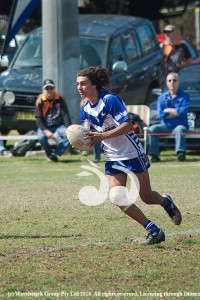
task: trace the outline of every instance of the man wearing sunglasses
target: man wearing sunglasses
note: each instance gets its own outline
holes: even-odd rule
[[[189,107],[189,95],[181,90],[179,88],[179,79],[177,73],[172,72],[168,74],[166,79],[166,83],[168,90],[159,96],[157,102],[157,113],[161,123],[160,124],[152,125],[149,129],[149,153],[152,157],[151,162],[155,163],[160,161],[159,154],[159,147],[158,143],[159,139],[159,134],[162,135],[172,133],[175,135],[175,149],[177,156],[177,161],[185,161],[186,155],[186,144],[185,137],[184,133],[188,131],[189,127],[188,122],[187,115]]]
[[[45,151],[48,161],[53,162],[58,162],[58,157],[56,156],[61,156],[66,150],[69,145],[69,142],[66,136],[66,130],[70,123],[68,111],[66,102],[62,96],[56,92],[54,82],[50,79],[46,79],[43,84],[42,94],[37,98],[36,102],[36,106],[35,113],[37,121],[38,129],[37,131],[38,135],[38,139],[42,146]],[[57,145],[55,150],[49,143],[49,139],[53,139]]]

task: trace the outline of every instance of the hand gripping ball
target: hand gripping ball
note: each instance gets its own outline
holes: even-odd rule
[[[84,135],[88,130],[82,126],[80,125],[74,124],[72,125],[71,125],[67,128],[66,133],[68,139],[71,145],[75,147],[77,149],[81,151],[88,151],[92,148],[88,145],[91,143],[92,139],[84,139]]]

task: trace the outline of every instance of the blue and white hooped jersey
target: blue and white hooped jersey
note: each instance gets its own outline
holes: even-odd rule
[[[84,103],[81,109],[81,121],[83,124],[83,126],[89,130],[92,126],[96,131],[100,132],[104,132],[112,129],[117,127],[124,122],[130,118],[124,103],[121,98],[114,94],[101,91],[99,94],[99,99],[97,103],[92,106],[89,100]],[[139,156],[144,155],[144,151],[140,142],[138,138],[133,131],[127,133],[117,137],[107,139],[102,141],[101,145],[107,160],[111,161],[122,160],[126,160],[138,157]]]

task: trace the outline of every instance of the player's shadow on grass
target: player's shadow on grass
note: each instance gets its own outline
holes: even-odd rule
[[[160,163],[175,163],[173,162],[181,163],[181,162],[178,161],[176,157],[172,158],[169,158],[161,156],[160,159],[161,159]],[[183,162],[182,163],[187,163],[196,162],[200,162],[200,156],[199,158],[195,157],[194,158],[190,157],[188,156],[190,155],[186,155],[186,160]]]
[[[69,158],[65,158],[61,156],[62,157],[58,157],[58,163],[66,163],[64,164],[71,163],[76,163],[81,162],[81,159],[80,158],[74,159]],[[30,161],[37,161],[41,162],[41,158],[35,157],[30,159],[32,160]],[[44,160],[46,163],[46,156]]]
[[[58,164],[59,163],[65,163],[65,164],[69,163],[73,163],[82,162],[81,159],[67,159],[59,158]]]
[[[188,149],[187,154],[187,155],[192,156],[199,156],[200,158],[200,150],[189,151]]]
[[[83,235],[79,234],[73,235],[73,234],[71,235],[2,235],[1,234],[0,239],[37,239],[54,238],[73,238],[80,237]]]
[[[188,150],[186,154],[186,162],[185,160],[186,164],[188,162],[199,162],[200,160],[200,150]],[[161,150],[160,155],[161,162],[167,163],[168,162],[177,162],[177,157],[175,153],[171,154],[173,153],[169,152],[162,151]]]

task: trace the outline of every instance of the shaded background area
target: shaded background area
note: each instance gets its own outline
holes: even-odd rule
[[[195,24],[194,19],[195,12],[194,11],[195,5],[199,5],[200,1],[188,0],[154,0],[150,1],[142,0],[100,0],[81,0],[77,1],[79,8],[79,13],[95,13],[116,14],[120,14],[136,16],[147,18],[153,21],[155,27],[158,34],[165,24],[172,23],[177,25],[178,34],[182,34],[186,37],[190,37],[190,36],[194,31]],[[24,33],[28,32],[34,28],[41,25],[41,4],[32,15],[23,27]],[[10,11],[14,0],[0,0],[0,16],[9,16]]]

